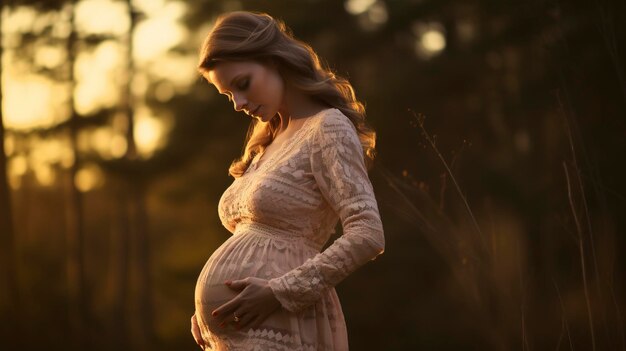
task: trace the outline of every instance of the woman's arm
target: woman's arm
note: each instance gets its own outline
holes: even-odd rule
[[[369,179],[364,161],[363,150],[354,125],[345,115],[338,113],[326,115],[312,138],[311,165],[313,174],[323,196],[340,218],[344,234],[325,250],[282,276],[269,280],[269,284],[276,297],[284,308],[293,312],[301,311],[318,301],[325,290],[336,285],[356,269],[384,252],[385,242],[383,229],[372,185]]]

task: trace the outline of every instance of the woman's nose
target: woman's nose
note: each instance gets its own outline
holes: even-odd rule
[[[247,101],[242,97],[235,97],[233,100],[235,106],[235,110],[237,111],[241,111],[247,105]]]

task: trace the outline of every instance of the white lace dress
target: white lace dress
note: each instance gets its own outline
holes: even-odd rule
[[[363,151],[354,125],[339,109],[329,108],[307,118],[301,127],[275,152],[257,166],[258,154],[244,175],[235,179],[223,194],[219,202],[218,211],[222,223],[233,235],[220,246],[207,261],[198,278],[195,291],[196,316],[205,342],[215,350],[348,350],[346,326],[341,306],[334,287],[356,269],[384,252],[385,241],[377,204],[364,162]],[[211,311],[236,296],[236,292],[225,286],[224,281],[230,279],[241,279],[249,276],[267,279],[281,306],[256,329],[238,330],[231,326],[224,329],[216,327],[211,320]],[[320,251],[333,233],[338,220],[342,223],[343,235],[322,252]]]

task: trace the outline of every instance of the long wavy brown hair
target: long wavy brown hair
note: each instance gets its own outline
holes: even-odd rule
[[[204,77],[221,61],[256,61],[263,64],[271,61],[277,63],[279,73],[284,81],[303,93],[324,104],[336,108],[349,118],[356,128],[363,148],[367,170],[371,169],[376,153],[375,147],[376,133],[365,120],[365,106],[356,99],[355,92],[348,80],[335,74],[328,66],[323,65],[311,46],[295,38],[291,29],[287,27],[283,21],[261,12],[235,11],[218,16],[200,51],[198,69]],[[280,118],[275,117],[265,124],[253,118],[246,136],[244,152],[242,156],[234,161],[229,168],[229,174],[236,178],[241,177],[257,153],[261,152],[271,143],[280,127]]]

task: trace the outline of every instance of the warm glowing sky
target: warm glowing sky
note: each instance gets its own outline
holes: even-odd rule
[[[36,73],[37,69],[44,67],[51,70],[58,70],[66,65],[68,57],[64,43],[70,31],[69,14],[72,8],[68,6],[60,11],[40,13],[27,6],[5,8],[2,14],[3,54],[2,82],[3,86],[3,120],[7,129],[20,130],[50,127],[69,118],[71,110],[69,104],[73,95],[75,110],[82,115],[92,114],[103,108],[119,105],[128,81],[127,37],[130,24],[126,2],[106,0],[85,0],[78,2],[74,10],[76,31],[80,37],[92,34],[111,36],[92,50],[78,50],[74,67],[75,87],[67,82],[55,80],[43,74]],[[178,93],[184,93],[197,78],[195,51],[187,55],[170,53],[170,49],[183,43],[194,46],[199,46],[201,37],[192,36],[180,20],[187,9],[184,1],[136,0],[132,4],[146,16],[137,24],[132,36],[134,69],[130,83],[135,111],[136,128],[134,137],[140,154],[146,158],[165,144],[167,132],[172,127],[173,119],[167,115],[158,115],[144,104],[144,97],[150,81],[159,81],[156,98],[165,102]],[[52,140],[30,137],[28,154],[12,155],[15,150],[15,141],[9,135],[5,141],[11,184],[19,188],[19,178],[30,169],[41,185],[51,185],[54,181],[54,164],[66,168],[73,163],[73,153],[68,141],[60,137]],[[95,150],[104,158],[121,157],[126,150],[123,122],[80,133],[78,142],[79,148]],[[21,45],[19,38],[23,32],[40,33],[47,27],[52,27],[51,35],[40,35],[31,52],[33,65],[14,53]],[[84,176],[94,167],[87,166],[77,179],[77,185],[86,189],[94,185],[93,177]],[[208,27],[201,34],[208,32]]]

